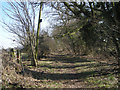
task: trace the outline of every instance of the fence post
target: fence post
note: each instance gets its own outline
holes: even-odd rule
[[[15,51],[12,47],[12,49],[10,49],[10,56],[13,58],[11,59],[15,58]]]
[[[20,51],[21,50],[17,49],[17,63],[20,63]]]

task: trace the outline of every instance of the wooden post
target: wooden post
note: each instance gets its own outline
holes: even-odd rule
[[[15,52],[13,48],[11,49],[10,50],[10,56],[13,58],[11,59],[15,58]]]
[[[17,49],[17,63],[20,63],[20,50]]]

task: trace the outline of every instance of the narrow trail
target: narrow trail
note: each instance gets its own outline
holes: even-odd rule
[[[89,78],[95,76],[95,77],[102,76],[102,70],[103,72],[104,70],[103,75],[108,75],[106,74],[112,73],[107,71],[111,69],[111,67],[110,66],[104,63],[101,63],[93,60],[89,60],[85,58],[75,57],[71,56],[59,55],[53,55],[46,58],[42,58],[44,59],[39,60],[39,63],[37,68],[30,68],[29,71],[32,75],[34,79],[37,79],[36,83],[39,83],[41,81],[45,86],[47,85],[43,83],[46,82],[47,82],[48,86],[55,87],[59,87],[59,88],[63,87],[68,88],[81,88],[88,87],[88,84],[86,82],[87,78]],[[42,72],[44,73],[41,73]]]
[[[97,62],[86,60],[88,59],[82,59],[78,57],[65,56],[59,55],[53,55],[49,57],[48,58],[39,60],[39,65],[36,70],[36,68],[30,68],[29,71],[32,74],[33,78],[38,80],[38,83],[40,79],[41,80],[44,82],[46,80],[47,80],[52,83],[54,82],[59,83],[59,87],[74,88],[81,88],[86,86],[84,85],[86,85],[84,81],[85,81],[85,77],[86,78],[94,74],[95,74],[96,70],[96,67],[91,67],[92,64],[97,64]],[[45,72],[41,75],[41,71]]]
[[[41,58],[38,62],[38,66],[36,67],[30,65],[31,63],[31,61],[27,59],[28,60],[24,59],[23,62],[23,64],[25,68],[25,74],[23,77],[23,73],[20,72],[16,73],[14,69],[14,66],[12,70],[10,68],[9,73],[6,69],[5,75],[8,74],[8,76],[3,78],[6,79],[9,75],[10,82],[11,80],[11,85],[14,85],[16,82],[19,87],[20,85],[25,88],[27,87],[47,88],[83,88],[104,87],[104,85],[111,87],[113,87],[115,86],[117,81],[116,74],[113,73],[115,73],[114,70],[115,65],[111,64],[103,63],[98,62],[98,60],[95,61],[95,60],[77,56],[76,57],[68,55],[50,55],[52,56],[48,56],[45,58]],[[113,81],[114,79],[114,83]],[[17,82],[18,81],[20,82]]]

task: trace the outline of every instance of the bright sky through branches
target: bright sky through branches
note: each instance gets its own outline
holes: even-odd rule
[[[0,22],[0,49],[3,48],[15,47],[19,45],[18,44],[14,42],[13,41],[15,37],[13,36],[16,36],[8,32],[2,27],[2,23]],[[0,21],[4,20],[7,20],[8,23],[10,20],[8,17],[7,18],[5,14],[2,10],[2,6],[7,7],[8,7],[8,6],[7,2],[0,2]],[[49,27],[49,21],[48,23],[47,19],[45,19],[43,15],[45,15],[43,13],[45,12],[42,11],[42,17],[43,21],[42,19],[43,22],[41,24],[41,28],[46,31],[46,28]],[[38,20],[37,18],[36,23]]]

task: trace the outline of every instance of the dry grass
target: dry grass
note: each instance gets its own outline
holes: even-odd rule
[[[10,62],[9,57],[10,56],[3,57],[4,61],[4,62],[8,62],[7,63],[3,63],[4,68],[3,69],[3,78],[2,76],[3,84],[3,88],[9,88],[13,87],[20,88],[59,88],[83,88],[100,87],[104,87],[108,88],[117,87],[117,84],[118,78],[116,69],[118,68],[117,66],[111,63],[110,64],[105,62],[98,62],[97,60],[93,59],[86,59],[86,57],[81,57],[83,58],[77,57],[68,56],[60,55],[53,55],[49,57],[48,58],[39,60],[39,64],[38,67],[36,67],[30,66],[30,61],[23,61],[24,65],[26,65],[25,70],[25,75],[16,72],[15,68],[19,67],[19,69],[23,67],[20,66],[15,62],[11,60]]]

